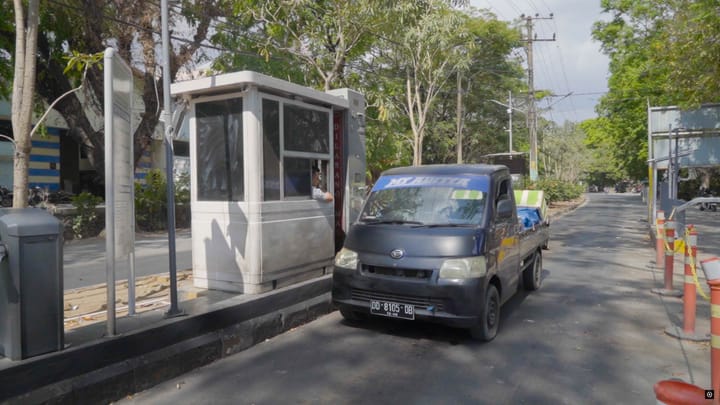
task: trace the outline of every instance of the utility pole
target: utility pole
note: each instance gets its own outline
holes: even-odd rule
[[[533,42],[540,41],[555,41],[555,33],[551,39],[539,39],[533,32],[533,20],[552,19],[554,14],[550,14],[549,17],[540,17],[537,13],[534,17],[521,15],[526,21],[527,36],[525,40],[526,42],[526,49],[528,60],[528,105],[527,124],[529,129],[530,141],[530,177],[531,181],[536,181],[538,177],[538,172],[537,157],[538,153],[537,130],[537,114],[535,102],[533,55]]]

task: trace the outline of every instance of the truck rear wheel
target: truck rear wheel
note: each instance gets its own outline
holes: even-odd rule
[[[485,304],[480,318],[477,324],[470,328],[470,333],[473,339],[484,341],[490,341],[496,337],[500,320],[500,298],[497,289],[494,285],[490,284],[486,293],[485,300]]]
[[[539,250],[534,254],[533,262],[530,267],[526,268],[523,272],[523,287],[529,291],[533,291],[537,290],[541,287],[542,281],[542,254]]]

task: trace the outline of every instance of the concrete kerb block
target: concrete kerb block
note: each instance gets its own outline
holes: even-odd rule
[[[219,333],[222,346],[222,357],[228,356],[245,350],[256,344],[313,320],[333,310],[330,300],[330,294],[326,293],[302,303],[296,304],[278,311],[258,317],[224,329]]]
[[[662,296],[673,297],[681,298],[684,294],[679,290],[673,289],[671,290],[663,288],[652,288],[651,292]]]

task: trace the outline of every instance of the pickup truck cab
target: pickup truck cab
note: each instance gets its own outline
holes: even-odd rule
[[[522,285],[531,291],[541,286],[542,248],[547,242],[547,229],[540,226],[523,229],[519,223],[510,173],[507,167],[495,165],[429,165],[425,166],[395,168],[384,172],[374,185],[359,216],[350,228],[342,248],[336,255],[333,277],[332,298],[344,318],[354,321],[373,315],[412,320],[423,320],[469,329],[473,338],[488,341],[496,336],[500,318],[500,308]]]

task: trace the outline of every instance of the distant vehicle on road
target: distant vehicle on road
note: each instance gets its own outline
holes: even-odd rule
[[[496,336],[500,319],[500,308],[517,290],[520,283],[529,291],[541,287],[542,247],[547,245],[549,230],[545,221],[520,223],[508,167],[497,165],[430,165],[426,166],[396,168],[384,172],[375,184],[358,219],[350,228],[343,247],[336,256],[333,277],[332,299],[344,318],[354,321],[373,315],[410,320],[424,320],[469,329],[473,338],[488,341]]]

